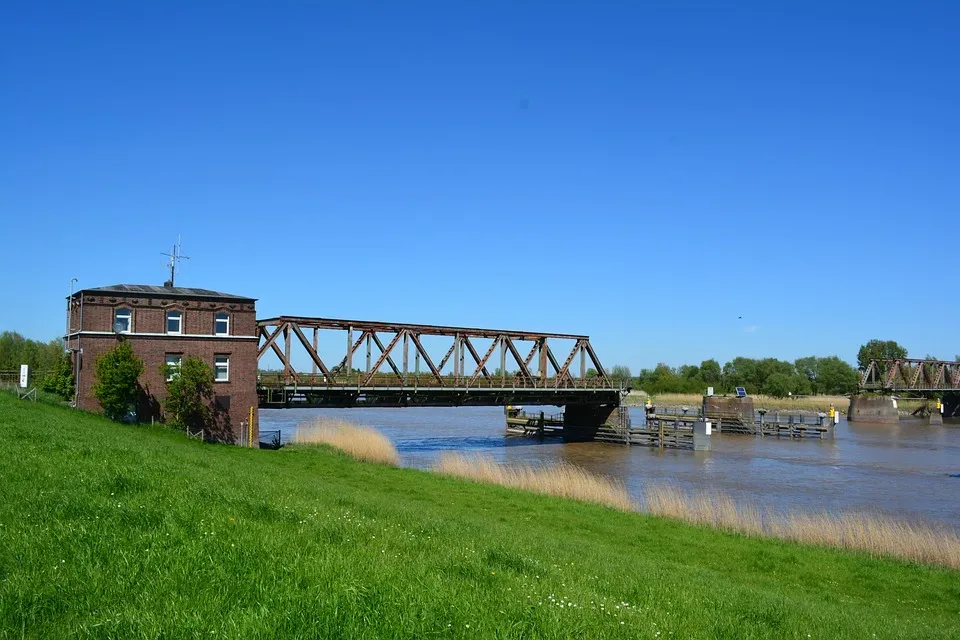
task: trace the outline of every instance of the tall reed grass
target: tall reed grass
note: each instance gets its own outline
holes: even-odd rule
[[[442,474],[488,483],[603,505],[623,511],[634,511],[637,506],[622,483],[616,480],[593,474],[574,465],[564,464],[545,466],[533,466],[524,464],[500,465],[487,456],[446,453],[434,464],[434,470]]]
[[[318,418],[308,423],[299,425],[293,439],[293,445],[304,446],[323,444],[341,450],[357,460],[387,465],[398,466],[400,461],[399,454],[389,439],[376,429],[339,420],[326,418]]]
[[[894,520],[883,516],[863,514],[798,513],[786,514],[737,503],[730,496],[714,492],[689,493],[675,487],[659,485],[647,488],[644,493],[643,509],[655,515],[753,536],[765,536],[820,546],[851,549],[879,557],[886,556],[911,561],[960,569],[960,534],[948,528]]]
[[[765,408],[770,410],[820,412],[827,412],[831,404],[839,411],[846,413],[849,408],[849,398],[844,396],[814,396],[777,398],[769,396],[758,395],[752,396],[755,408]],[[642,405],[649,396],[656,406],[663,407],[685,406],[696,408],[702,405],[702,395],[694,394],[668,393],[649,395],[644,392],[633,392],[627,398],[627,404]]]

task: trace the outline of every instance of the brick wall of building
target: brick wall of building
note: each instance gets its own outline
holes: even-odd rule
[[[74,298],[71,313],[72,334],[68,340],[68,347],[83,349],[78,364],[78,406],[86,410],[101,411],[100,405],[93,394],[96,360],[103,353],[115,347],[120,340],[129,342],[137,356],[143,360],[145,369],[140,381],[150,400],[140,408],[139,418],[143,420],[162,419],[162,401],[165,396],[166,382],[161,370],[168,354],[181,354],[184,358],[196,355],[213,368],[215,355],[229,355],[229,381],[215,382],[214,393],[232,432],[239,436],[242,423],[247,421],[250,409],[258,404],[256,390],[257,359],[256,314],[254,301],[168,298],[160,296],[110,295],[80,291]],[[132,332],[116,335],[113,330],[115,311],[123,307],[132,310]],[[180,310],[183,314],[181,335],[166,335],[166,314],[167,310]],[[214,319],[216,313],[229,313],[229,336],[214,336]],[[83,296],[82,327],[79,300]]]

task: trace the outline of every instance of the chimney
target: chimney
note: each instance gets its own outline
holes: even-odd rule
[[[172,280],[168,280],[164,282],[163,287],[166,288],[173,288],[173,282]]]

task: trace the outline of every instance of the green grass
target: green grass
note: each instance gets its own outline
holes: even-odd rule
[[[404,469],[360,463],[323,449],[291,448],[275,452],[205,445],[160,428],[122,426],[63,408],[23,402],[0,393],[0,638],[300,637],[749,638],[927,638],[960,636],[960,573],[772,540],[745,538],[670,521]]]

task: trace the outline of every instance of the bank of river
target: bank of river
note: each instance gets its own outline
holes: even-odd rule
[[[960,473],[960,425],[930,427],[915,421],[892,425],[839,422],[834,439],[795,441],[734,435],[714,435],[711,452],[664,451],[597,443],[567,443],[549,439],[542,441],[505,437],[503,409],[495,407],[468,407],[460,408],[348,409],[272,409],[260,411],[261,430],[280,429],[284,439],[290,439],[298,424],[319,416],[334,417],[377,427],[395,443],[405,465],[427,469],[444,450],[489,454],[498,461],[543,464],[566,462],[622,479],[633,494],[639,494],[646,483],[670,483],[694,490],[717,490],[754,504],[784,510],[863,511],[947,524],[960,530],[960,478],[950,478],[949,473]],[[634,421],[642,421],[642,409],[631,409]]]

